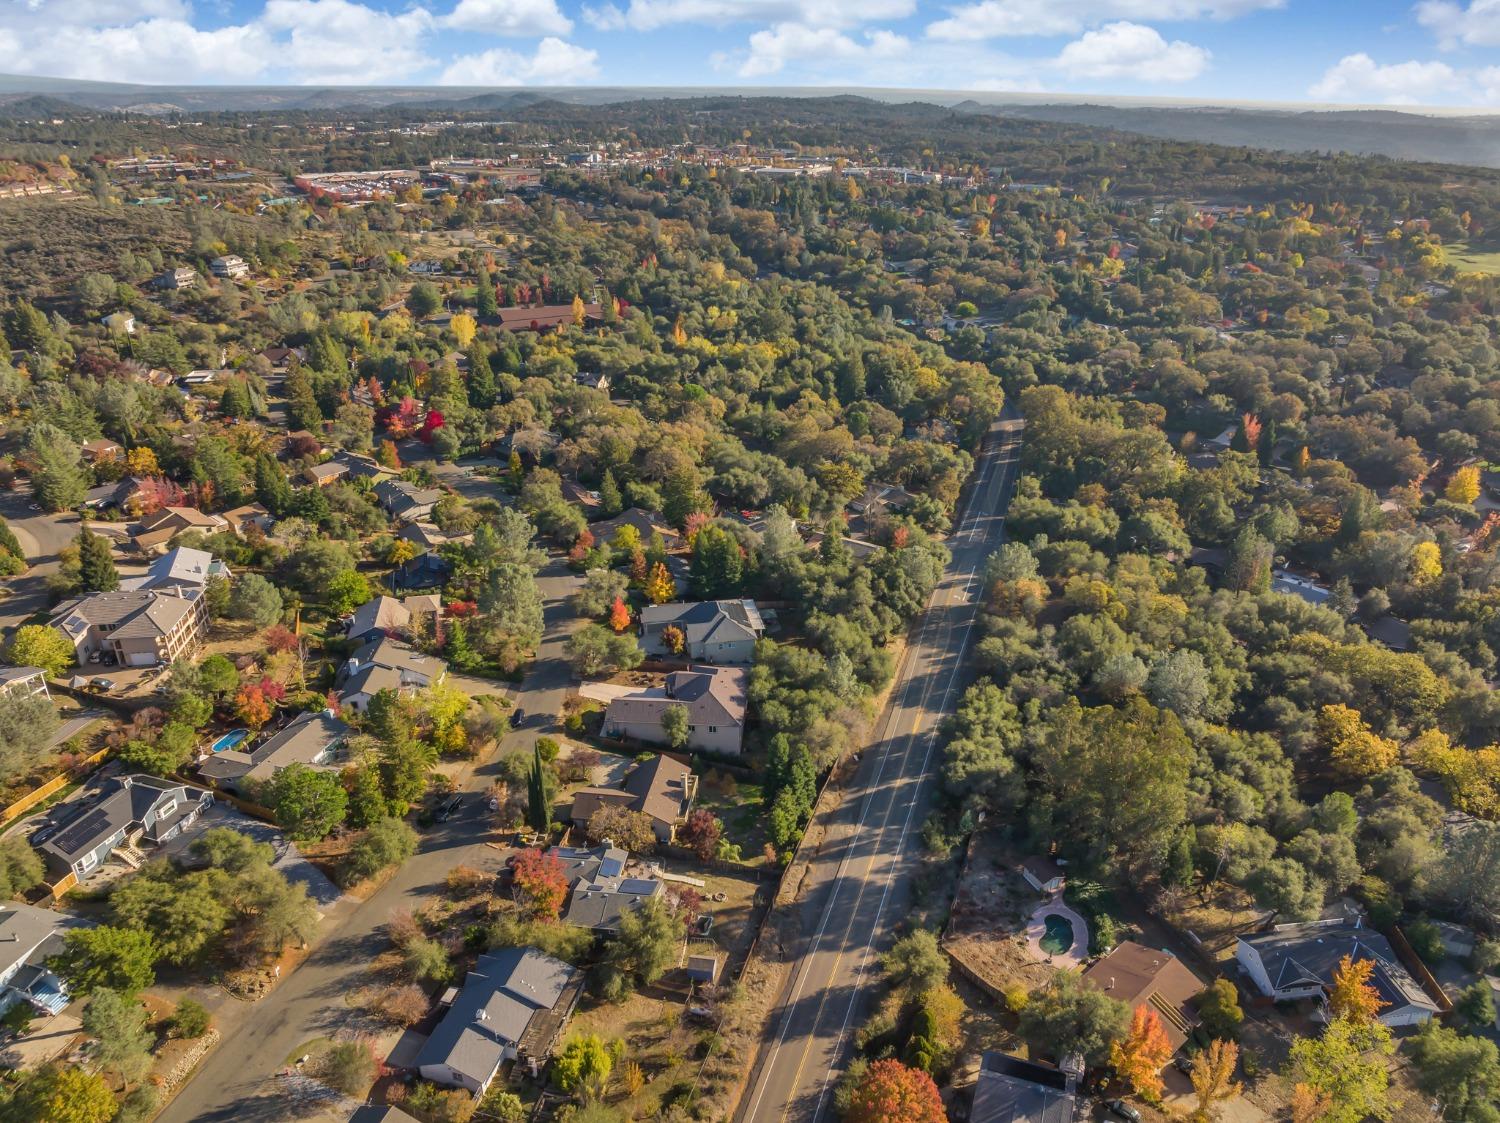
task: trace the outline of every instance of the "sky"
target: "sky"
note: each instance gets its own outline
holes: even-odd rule
[[[168,84],[287,84],[517,86],[847,86],[1161,96],[1193,99],[1449,106],[1500,110],[1500,0],[781,0],[203,0],[0,0],[0,71],[97,80]]]

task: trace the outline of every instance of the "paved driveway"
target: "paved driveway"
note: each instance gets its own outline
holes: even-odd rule
[[[329,878],[302,856],[294,843],[287,839],[278,828],[255,819],[227,805],[217,803],[187,830],[160,848],[160,852],[172,856],[185,855],[194,840],[207,830],[219,827],[229,827],[247,835],[258,841],[270,844],[277,851],[273,867],[287,876],[289,880],[303,882],[320,911],[326,911],[338,901],[343,893]]]

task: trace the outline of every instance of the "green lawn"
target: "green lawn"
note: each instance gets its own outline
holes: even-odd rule
[[[1500,251],[1471,251],[1465,243],[1454,243],[1445,247],[1447,260],[1456,268],[1462,272],[1477,272],[1500,276]]]
[[[723,821],[729,841],[740,845],[743,859],[751,863],[758,862],[765,842],[763,792],[760,784],[737,779],[732,794],[727,794],[706,783],[700,782],[697,806],[711,811]]]

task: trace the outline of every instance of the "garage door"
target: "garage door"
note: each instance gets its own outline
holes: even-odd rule
[[[127,665],[134,666],[147,666],[154,665],[159,661],[154,653],[147,652],[130,654],[127,661]]]

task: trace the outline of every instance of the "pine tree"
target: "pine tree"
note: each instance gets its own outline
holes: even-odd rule
[[[292,508],[295,496],[285,473],[273,457],[265,452],[256,456],[254,467],[255,491],[257,500],[278,518],[283,516]]]
[[[307,372],[299,365],[294,365],[288,373],[285,384],[288,418],[293,429],[315,431],[321,428],[323,417]]]
[[[467,384],[467,394],[470,405],[477,409],[487,409],[494,404],[496,393],[496,384],[487,349],[477,343],[469,352],[469,370]]]
[[[448,639],[443,653],[447,662],[461,669],[471,668],[476,663],[476,655],[469,640],[465,621],[459,618],[451,621],[448,630]]]
[[[75,540],[79,555],[80,577],[84,589],[93,592],[105,592],[118,589],[120,581],[108,543],[100,536],[92,533],[84,524]]]
[[[623,507],[623,499],[612,470],[606,469],[599,487],[599,500],[601,513],[607,518],[611,518],[619,514]]]
[[[493,279],[487,269],[480,269],[476,285],[476,314],[482,319],[498,315],[499,308]]]

